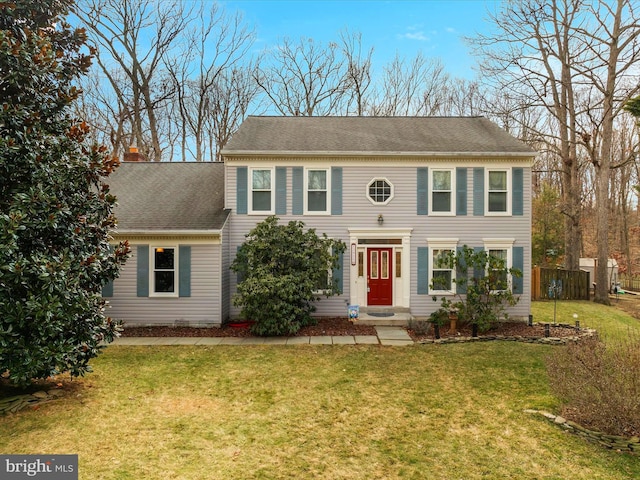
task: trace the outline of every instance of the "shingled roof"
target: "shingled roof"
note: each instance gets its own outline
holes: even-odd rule
[[[484,117],[294,117],[248,116],[222,151],[223,155],[288,155],[297,154],[320,155],[391,155],[488,156],[534,156],[533,150]]]
[[[224,164],[216,162],[123,162],[107,180],[111,191],[117,198],[116,216],[118,220],[118,232],[175,231],[199,231],[203,232],[221,230],[230,211],[224,209]]]

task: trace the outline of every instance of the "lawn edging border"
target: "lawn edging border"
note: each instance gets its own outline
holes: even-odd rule
[[[548,412],[530,409],[525,409],[525,413],[541,415],[554,424],[559,426],[564,429],[593,443],[596,443],[608,449],[631,454],[636,456],[640,455],[640,437],[628,437],[615,435],[611,435],[588,429],[576,423],[561,416],[552,414]]]
[[[24,408],[31,407],[33,408],[40,404],[52,401],[57,399],[64,395],[63,390],[51,389],[46,391],[43,390],[37,391],[31,394],[21,394],[5,398],[0,400],[0,416],[12,413],[16,413]]]
[[[561,337],[527,336],[484,335],[476,337],[460,336],[454,336],[437,339],[425,339],[415,342],[419,344],[444,344],[495,341],[506,341],[537,344],[554,345],[565,345],[569,343],[577,342],[586,338],[590,338],[598,335],[595,329],[583,327],[578,327],[568,324],[559,324],[537,323],[533,325],[552,325],[553,327],[570,329],[575,331],[576,335]]]

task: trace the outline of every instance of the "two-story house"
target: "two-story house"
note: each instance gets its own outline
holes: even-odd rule
[[[333,272],[342,288],[343,294],[319,302],[316,314],[320,316],[345,316],[349,305],[358,305],[364,314],[395,315],[385,320],[392,324],[396,318],[425,317],[439,306],[431,296],[452,294],[455,290],[455,272],[440,268],[434,260],[444,251],[453,251],[465,245],[486,250],[505,259],[508,266],[520,269],[524,277],[512,279],[512,286],[521,301],[508,312],[514,317],[527,317],[530,311],[531,205],[530,197],[531,167],[535,152],[484,117],[248,117],[222,152],[225,164],[225,205],[231,212],[228,226],[231,255],[253,227],[269,215],[277,215],[283,223],[295,219],[347,244],[341,270]],[[446,279],[446,287],[439,291],[430,290],[432,278]],[[236,290],[236,277],[231,275],[230,293]],[[239,310],[231,308],[231,316],[237,315]]]
[[[439,306],[431,296],[454,294],[456,271],[440,268],[435,259],[444,252],[467,246],[488,251],[524,273],[511,282],[521,301],[508,312],[513,317],[527,318],[530,311],[531,206],[530,191],[533,150],[483,117],[248,117],[222,152],[224,163],[172,163],[124,162],[109,179],[112,191],[118,198],[116,240],[129,240],[133,251],[119,278],[103,290],[111,306],[107,314],[130,325],[218,325],[240,313],[231,303],[238,279],[228,268],[248,232],[268,215],[277,215],[282,223],[295,219],[348,245],[339,269],[327,273],[341,286],[342,294],[318,302],[317,316],[346,316],[349,305],[359,305],[362,318],[391,324],[412,317],[424,318]],[[443,290],[435,291],[429,288],[436,276]]]

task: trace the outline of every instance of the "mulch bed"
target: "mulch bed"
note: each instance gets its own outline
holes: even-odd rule
[[[253,337],[247,325],[237,326],[226,325],[222,327],[199,328],[193,327],[127,327],[122,333],[122,337]],[[376,335],[375,327],[351,322],[345,317],[334,317],[330,318],[320,318],[317,325],[303,327],[295,336],[339,336]],[[500,324],[495,328],[478,336],[489,335],[517,336],[528,337],[544,337],[544,325],[529,326],[523,322],[509,322]],[[461,326],[454,332],[449,331],[449,324],[440,328],[441,339],[456,336],[472,337],[471,326]],[[556,327],[552,325],[550,331],[550,337],[565,337],[575,335],[575,329]],[[433,329],[430,325],[427,333],[417,332],[411,329],[407,329],[410,336],[416,341],[434,338]]]
[[[540,324],[535,324],[531,326],[524,322],[503,322],[486,332],[478,334],[478,337],[489,336],[522,337],[544,337],[544,325]],[[471,325],[465,325],[457,328],[456,331],[450,331],[450,324],[440,327],[440,338],[461,337],[472,337],[472,332]],[[550,325],[550,337],[557,337],[561,338],[575,336],[577,332],[572,328],[568,328]],[[408,328],[408,332],[414,341],[420,341],[434,338],[433,328],[430,326],[427,333],[419,333]]]
[[[124,337],[253,337],[248,326],[239,326],[235,327],[227,325],[222,327],[201,328],[187,327],[133,327],[125,328],[121,335]],[[337,317],[333,318],[320,318],[317,325],[304,327],[294,336],[336,336],[377,335],[373,326],[364,325],[350,322],[346,317]]]

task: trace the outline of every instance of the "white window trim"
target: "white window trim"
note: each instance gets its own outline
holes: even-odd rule
[[[179,249],[178,245],[160,244],[153,245],[150,245],[149,252],[149,297],[156,297],[175,298],[179,297]],[[155,292],[155,252],[157,248],[169,248],[174,250],[174,292]]]
[[[305,167],[304,172],[304,215],[331,215],[331,167]],[[308,181],[309,171],[326,171],[326,190],[327,198],[325,211],[310,211],[308,208],[308,192],[309,194]]]
[[[429,194],[428,209],[428,214],[431,216],[456,216],[456,168],[430,168],[428,178],[428,190]],[[438,172],[441,171],[447,171],[451,173],[451,194],[450,211],[434,211],[433,208],[434,203],[433,198],[434,189],[433,188],[433,176],[434,172]]]
[[[483,239],[484,248],[488,255],[490,250],[507,250],[506,267],[508,269],[512,268],[513,262],[512,256],[513,252],[513,244],[515,243],[515,239],[509,238],[511,239]],[[512,290],[513,286],[513,280],[512,275],[508,274],[507,275],[508,290]],[[489,272],[486,272],[487,275]]]
[[[249,215],[271,215],[275,214],[275,167],[250,167],[248,174],[248,208],[247,210]],[[262,171],[267,170],[271,172],[271,202],[270,200],[271,210],[253,210],[253,192],[254,194],[253,185],[253,171]]]
[[[365,193],[366,198],[368,199],[370,203],[377,206],[386,205],[391,202],[394,197],[395,192],[393,183],[385,177],[375,177],[368,182],[366,186]],[[369,192],[370,186],[377,181],[383,181],[390,185],[390,196],[386,201],[382,202],[376,202],[370,197]]]
[[[432,289],[433,281],[433,275],[435,264],[433,257],[433,251],[446,249],[451,250],[456,254],[458,239],[427,239],[427,242],[429,250],[429,269],[428,273],[429,287],[429,293],[436,295],[456,295],[456,268],[451,268],[451,290],[438,290]]]
[[[511,168],[485,168],[485,177],[484,182],[485,190],[484,194],[485,208],[485,216],[512,216],[512,191]],[[495,212],[489,211],[489,172],[506,172],[506,212]]]

